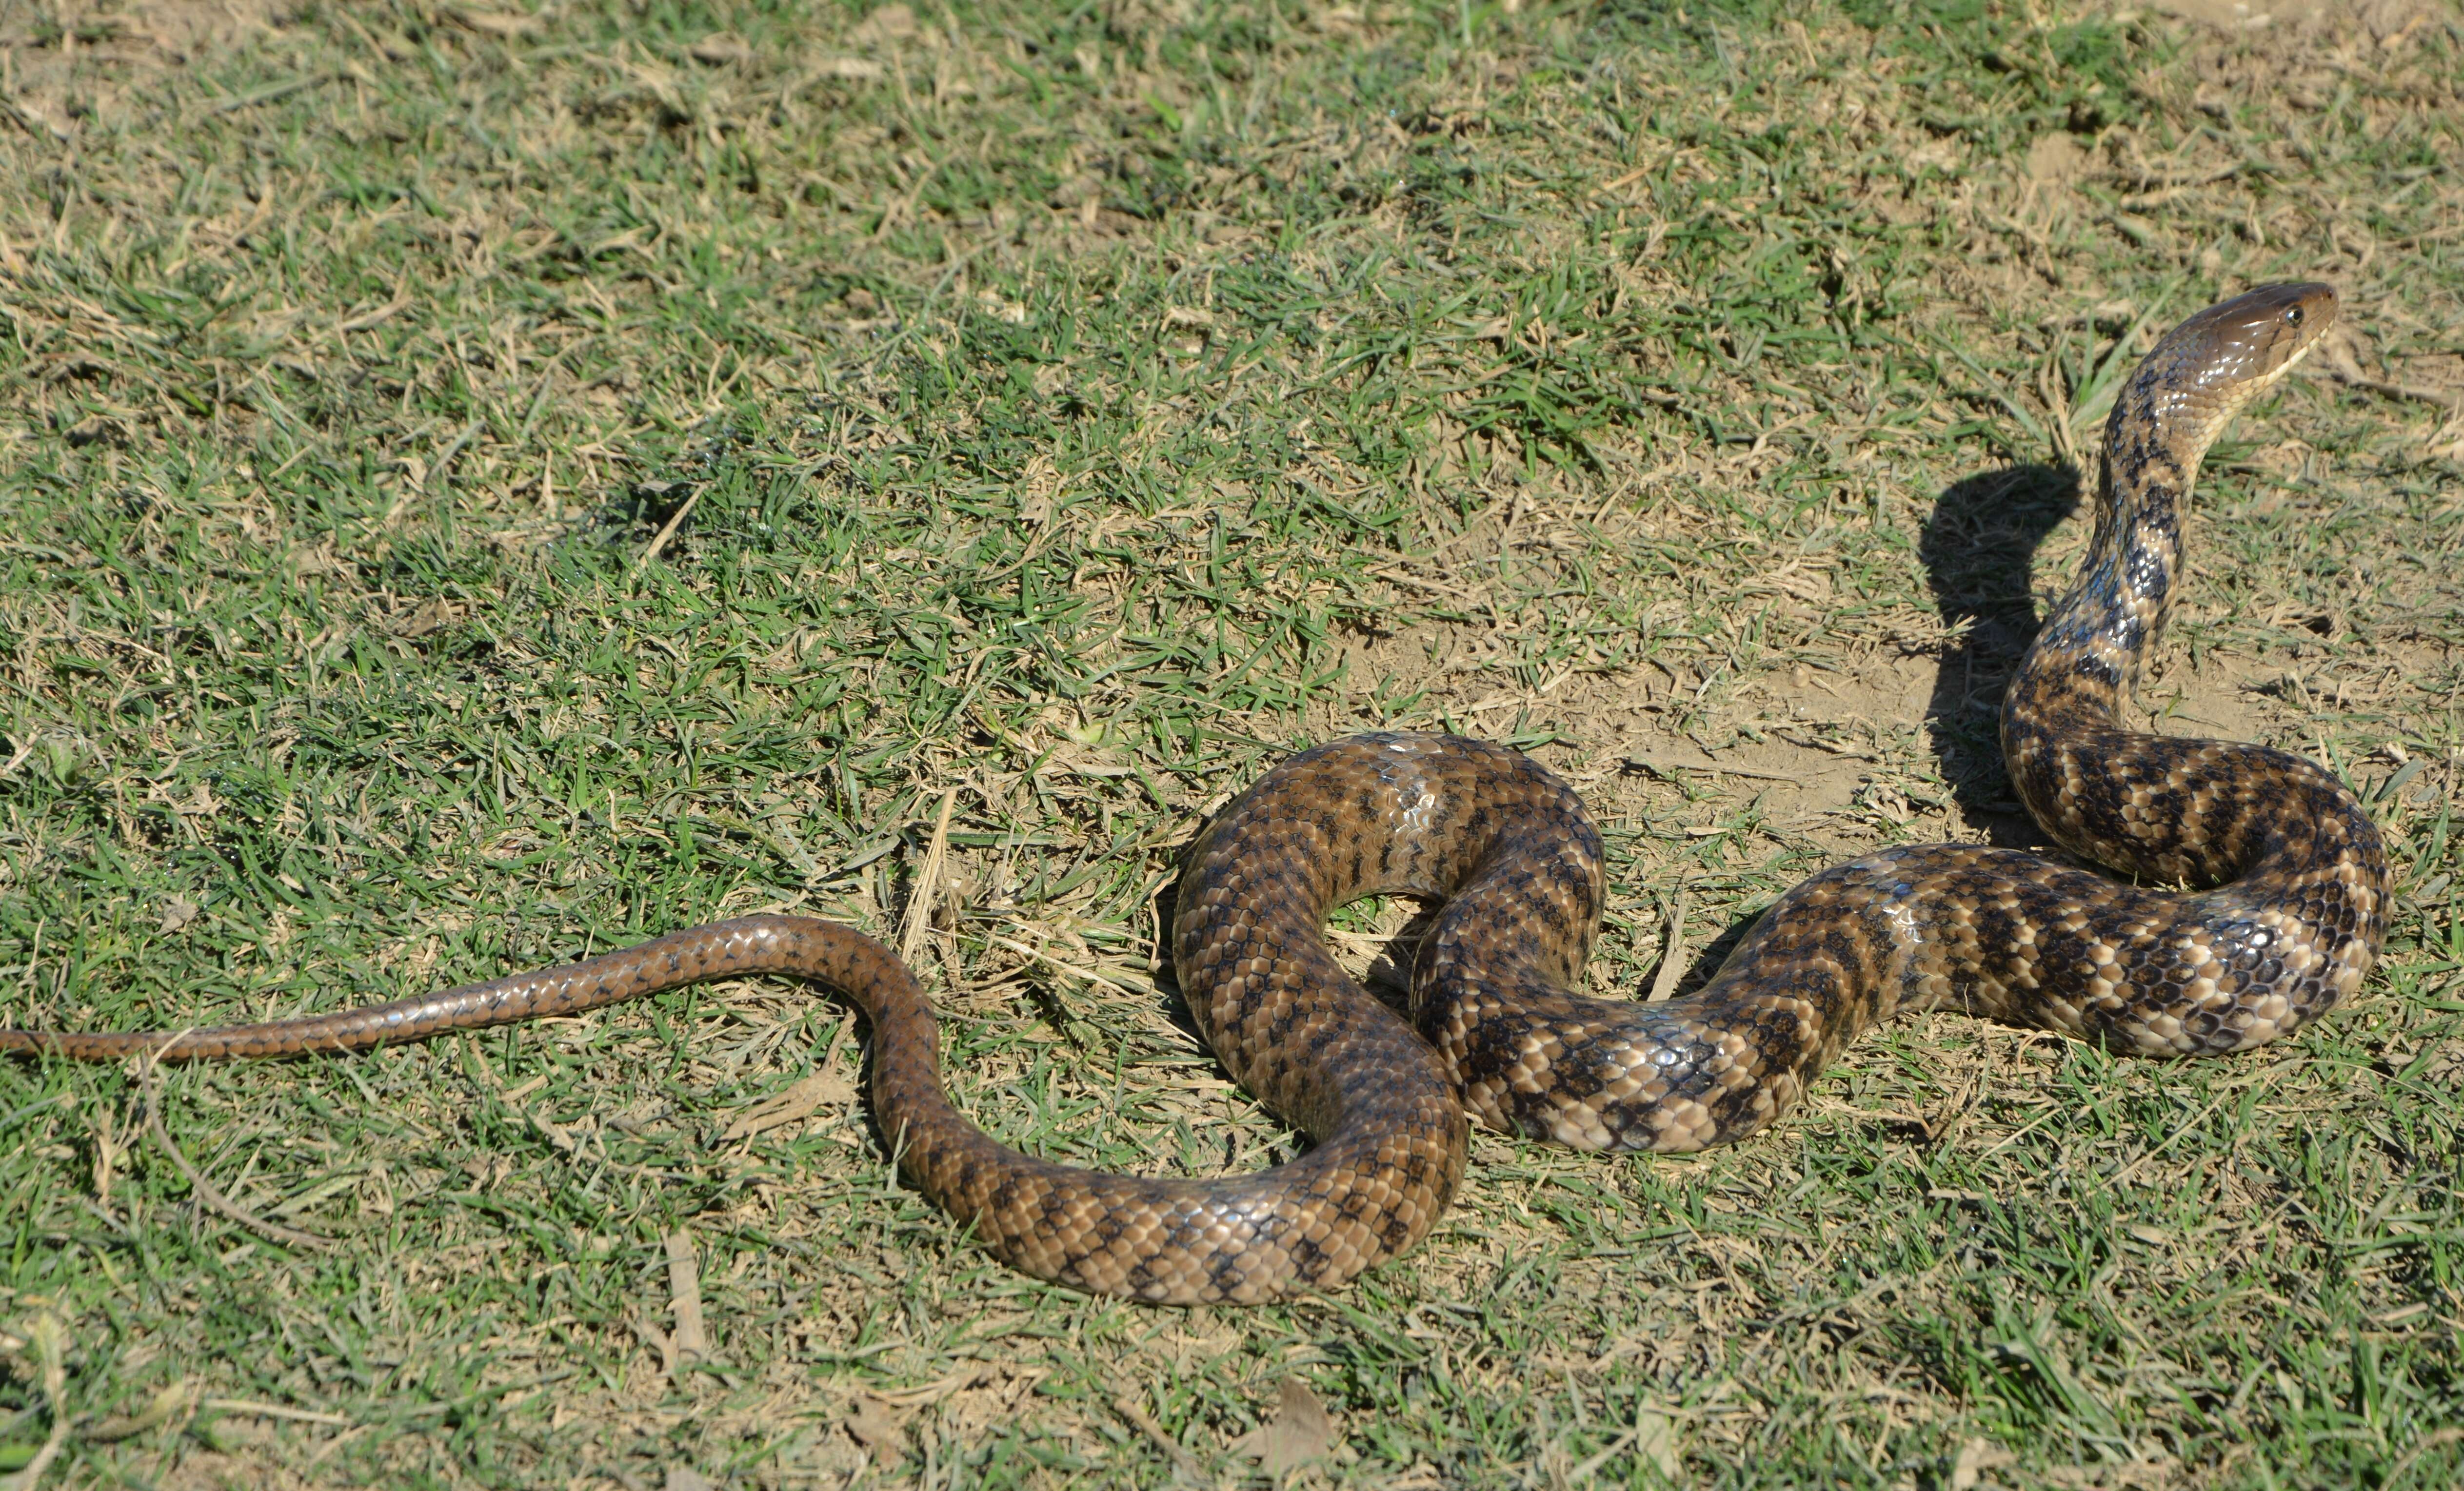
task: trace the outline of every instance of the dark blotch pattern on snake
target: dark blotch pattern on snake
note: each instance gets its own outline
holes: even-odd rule
[[[1682,1151],[1741,1138],[1786,1112],[1827,1061],[1866,1027],[1901,1013],[1949,1005],[2160,1056],[2228,1053],[2290,1032],[2356,989],[2381,944],[2387,871],[2380,838],[2356,799],[2312,762],[2261,747],[2154,736],[2121,728],[2120,710],[2167,616],[2179,570],[2181,511],[2203,452],[2234,410],[2311,346],[2337,310],[2327,286],[2271,286],[2204,311],[2167,336],[2126,384],[2111,416],[2095,534],[2082,574],[2048,620],[2007,696],[2002,728],[2011,776],[2038,822],[2070,850],[2161,889],[2009,851],[1962,844],[1890,849],[1823,871],[1779,898],[1699,993],[1653,1006],[1573,995],[1603,900],[1600,840],[1573,791],[1528,758],[1491,744],[1442,736],[1371,734],[1294,756],[1232,802],[1187,851],[1172,943],[1178,980],[1204,1033],[1233,1077],[1315,1141],[1300,1158],[1259,1173],[1203,1181],[1129,1176],[1062,1168],[997,1145],[952,1108],[939,1083],[934,1017],[920,989],[891,953],[852,930],[806,918],[758,916],[692,929],[584,962],[339,1015],[167,1035],[0,1032],[5,1048],[86,1059],[157,1052],[169,1060],[346,1050],[593,1007],[724,975],[794,974],[847,992],[870,1019],[875,1113],[908,1177],[1009,1264],[1082,1289],[1170,1302],[1261,1302],[1333,1285],[1416,1243],[1448,1204],[1465,1165],[1466,1111],[1496,1127],[1585,1148]],[[1321,920],[1335,904],[1382,890],[1446,899],[1413,971],[1410,1022],[1353,984],[1326,953]]]

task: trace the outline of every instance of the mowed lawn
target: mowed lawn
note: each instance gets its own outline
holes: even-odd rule
[[[2383,971],[2324,1023],[2234,1060],[2162,1065],[1947,1013],[1868,1035],[1768,1134],[1697,1158],[1601,1158],[1479,1133],[1462,1198],[1416,1252],[1335,1293],[1283,1308],[1166,1310],[1078,1297],[1005,1271],[896,1179],[857,1093],[867,1032],[839,999],[771,979],[353,1058],[165,1069],[0,1064],[0,1468],[71,1487],[1000,1485],[2440,1487],[2464,1473],[2464,933],[2456,919],[2464,720],[2464,15],[2446,0],[2154,11],[2034,0],[1301,5],[1264,0],[956,4],[45,1],[0,10],[0,1024],[162,1029],[341,1008],[527,968],[760,908],[841,917],[897,942],[935,990],[957,1099],[997,1136],[1063,1161],[1165,1175],[1256,1169],[1296,1150],[1197,1041],[1157,942],[1176,855],[1207,814],[1291,749],[1361,728],[1448,729],[1519,744],[1585,791],[1613,858],[1598,992],[1682,994],[1781,888],[1859,850],[1947,839],[2039,844],[2000,771],[1992,711],[2015,657],[2086,541],[2078,488],[2116,380],[2160,330],[2214,297],[2273,277],[2335,281],[2345,329],[2215,450],[2189,520],[2190,579],[2142,700],[2159,730],[2265,740],[2329,763],[2373,805],[2399,877]],[[1410,906],[1346,911],[1338,951],[1391,984]]]

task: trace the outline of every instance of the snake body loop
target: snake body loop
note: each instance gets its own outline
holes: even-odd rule
[[[1204,1034],[1235,1079],[1315,1141],[1300,1158],[1255,1174],[1202,1180],[1130,1176],[1061,1167],[998,1145],[955,1110],[940,1085],[933,1012],[895,955],[856,931],[808,918],[759,915],[693,928],[576,964],[328,1016],[178,1033],[0,1032],[0,1049],[88,1060],[151,1054],[170,1061],[349,1050],[605,1005],[714,977],[760,974],[798,976],[847,993],[872,1024],[872,1103],[907,1175],[997,1256],[1025,1272],[1086,1290],[1173,1303],[1268,1301],[1332,1286],[1417,1243],[1450,1201],[1465,1164],[1467,1112],[1495,1127],[1584,1148],[1682,1151],[1739,1139],[1785,1113],[1827,1061],[1867,1026],[1909,1010],[1953,1006],[2157,1056],[2228,1053],[2288,1033],[2354,991],[2383,939],[2387,866],[2379,835],[2351,793],[2312,762],[2258,746],[2163,737],[2123,729],[2120,709],[2167,617],[2179,573],[2181,511],[2204,451],[2234,411],[2307,351],[2337,311],[2327,286],[2283,284],[2210,307],[2166,336],[2117,398],[2089,557],[2006,693],[2002,733],[2012,779],[2045,830],[2077,854],[2167,890],[2019,853],[1956,844],[1887,849],[1823,871],[1782,895],[1698,993],[1652,1006],[1590,998],[1571,992],[1599,922],[1601,842],[1572,789],[1516,752],[1458,737],[1382,734],[1339,740],[1287,760],[1226,807],[1186,852],[1171,944],[1179,983]],[[1359,988],[1328,956],[1320,926],[1336,904],[1388,890],[1446,900],[1413,971],[1408,1021]]]

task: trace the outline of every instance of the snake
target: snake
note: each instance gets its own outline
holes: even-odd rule
[[[872,1111],[898,1171],[994,1256],[1021,1271],[1080,1290],[1163,1304],[1263,1304],[1332,1289],[1420,1242],[1463,1181],[1471,1123],[1585,1150],[1677,1152],[1735,1141],[1771,1125],[1859,1033],[1908,1012],[1950,1008],[2153,1057],[2221,1056],[2287,1035],[2354,993],[2382,946],[2389,873],[2382,839],[2357,796],[2313,760],[2265,746],[2160,735],[2126,728],[2122,714],[2177,596],[2185,506],[2203,457],[2230,418],[2316,345],[2339,311],[2332,287],[2268,284],[2198,312],[2159,339],[2114,396],[2086,556],[2007,686],[1999,724],[2010,780],[2040,827],[2079,863],[1973,843],[1887,847],[1824,869],[1778,896],[1699,989],[1652,1003],[1576,993],[1605,901],[1603,840],[1573,789],[1529,757],[1501,745],[1441,734],[1366,733],[1298,753],[1228,802],[1186,846],[1168,927],[1172,968],[1195,1023],[1233,1079],[1311,1142],[1292,1158],[1250,1173],[1207,1177],[1117,1173],[1061,1165],[999,1144],[955,1107],[940,1078],[934,1005],[895,953],[855,929],[807,916],[765,913],[695,926],[583,961],[338,1013],[174,1032],[0,1031],[0,1049],[60,1058],[178,1061],[348,1051],[584,1010],[722,976],[790,976],[842,992],[869,1020]],[[1335,907],[1375,893],[1441,902],[1414,959],[1402,1010],[1367,992],[1329,954],[1323,923]]]

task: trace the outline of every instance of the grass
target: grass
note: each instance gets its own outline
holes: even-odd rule
[[[1072,1162],[1165,1173],[1255,1167],[1294,1142],[1218,1074],[1155,958],[1155,900],[1201,816],[1291,748],[1365,725],[1457,729],[1524,744],[1587,792],[1615,858],[1602,991],[1647,986],[1674,924],[1686,982],[1780,888],[1855,849],[1948,838],[2031,843],[1993,754],[1995,691],[2084,540],[2067,463],[2093,449],[2095,399],[2154,328],[2260,278],[2335,279],[2355,336],[2253,412],[2209,463],[2181,616],[2143,697],[2166,730],[2267,739],[2326,759],[2373,800],[2402,875],[2385,970],[2328,1022],[2239,1060],[2170,1067],[1947,1015],[1871,1035],[1771,1135],[1693,1160],[1599,1159],[1479,1135],[1465,1196],[1422,1248],[1336,1295],[1281,1309],[1161,1311],[1061,1294],[993,1266],[894,1179],[858,1105],[862,1030],[836,1001],[763,981],[369,1056],[165,1073],[165,1132],[231,1206],[333,1244],[278,1245],[209,1204],[147,1132],[129,1072],[44,1062],[0,1067],[0,1472],[58,1438],[50,1485],[1138,1484],[1265,1479],[1238,1445],[1297,1375],[1334,1420],[1312,1485],[2434,1486],[2464,1471],[2459,726],[2464,21],[2434,5],[2227,33],[2145,14],[1985,1],[1288,8],[1267,0],[852,10],[730,3],[204,8],[1,7],[0,503],[0,1020],[160,1027],[334,1008],[535,965],[754,908],[801,908],[899,936],[946,793],[951,853],[913,926],[960,1102],[1001,1137]],[[1403,909],[1361,907],[1339,924],[1363,957]],[[740,1131],[784,1093],[806,1116]]]

